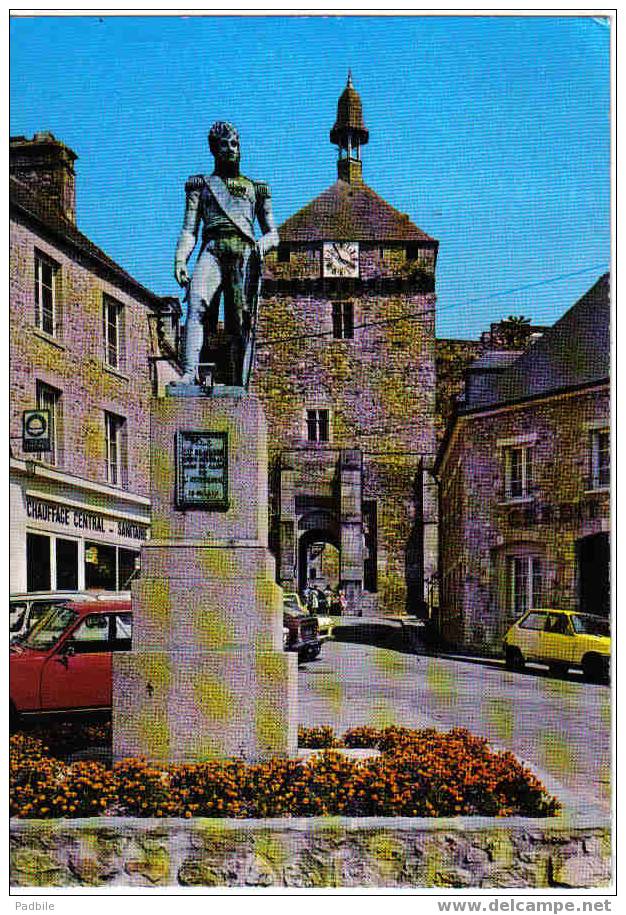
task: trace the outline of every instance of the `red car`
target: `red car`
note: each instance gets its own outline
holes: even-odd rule
[[[10,647],[10,709],[13,722],[27,716],[110,711],[112,699],[112,652],[131,649],[132,621],[130,601],[70,601],[52,608],[24,638]]]

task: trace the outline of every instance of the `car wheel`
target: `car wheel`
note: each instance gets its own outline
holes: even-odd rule
[[[15,732],[19,728],[20,722],[20,717],[15,706],[13,702],[10,702],[9,717],[9,728],[11,733]]]
[[[582,668],[585,679],[589,682],[606,682],[609,678],[609,668],[608,661],[596,654],[589,654],[584,657],[582,661]]]
[[[505,664],[508,669],[520,671],[524,669],[525,663],[522,653],[518,648],[512,648],[508,647],[506,650],[505,659]]]

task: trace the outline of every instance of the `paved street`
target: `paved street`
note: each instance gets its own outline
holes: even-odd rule
[[[499,661],[447,659],[407,654],[366,645],[332,642],[325,643],[319,660],[299,667],[299,721],[303,726],[332,725],[339,733],[352,726],[367,724],[379,726],[392,723],[415,727],[433,726],[445,730],[459,725],[488,738],[494,746],[512,750],[541,775],[552,790],[562,786],[561,797],[574,803],[610,806],[610,688],[584,683],[581,676],[572,672],[566,679],[556,679],[538,665],[524,673],[508,672]]]

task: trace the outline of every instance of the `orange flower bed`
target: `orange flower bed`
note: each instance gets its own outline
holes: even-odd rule
[[[345,745],[377,745],[381,755],[363,760],[353,760],[335,749],[326,749],[308,760],[275,758],[265,763],[249,764],[236,759],[188,765],[157,766],[140,759],[121,760],[110,769],[97,762],[66,764],[50,755],[42,740],[17,734],[10,739],[11,814],[20,817],[74,817],[98,814],[146,817],[183,816],[254,818],[301,816],[424,816],[431,817],[472,815],[545,817],[557,814],[559,805],[536,777],[509,752],[494,752],[485,741],[464,729],[442,732],[391,727],[382,730],[354,729],[344,734]],[[330,729],[315,729],[319,738],[339,742]]]

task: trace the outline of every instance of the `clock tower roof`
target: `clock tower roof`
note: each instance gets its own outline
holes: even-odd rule
[[[337,241],[344,240],[368,242],[424,242],[436,247],[438,242],[415,225],[407,215],[398,211],[364,183],[353,184],[340,179],[284,222],[279,229],[281,243],[292,243],[330,240]]]

